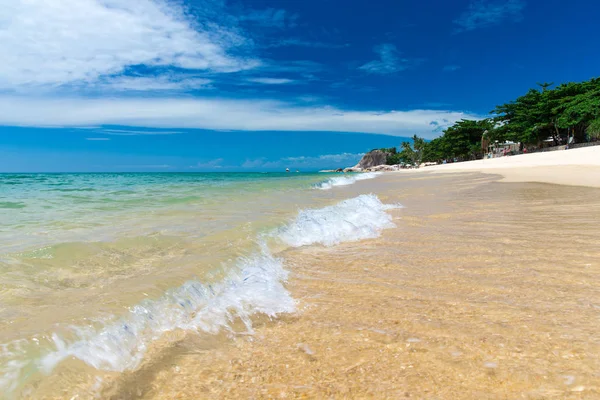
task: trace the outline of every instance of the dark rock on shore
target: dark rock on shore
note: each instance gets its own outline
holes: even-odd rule
[[[386,165],[388,159],[392,154],[388,152],[381,150],[373,150],[366,154],[365,154],[356,166],[352,167],[353,170],[365,170],[374,167],[382,165]]]

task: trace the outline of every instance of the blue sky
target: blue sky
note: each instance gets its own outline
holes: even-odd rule
[[[596,26],[600,3],[581,0],[438,0],[342,1],[106,0],[5,0],[0,17],[0,171],[229,171],[280,170],[286,167],[308,170],[353,165],[362,153],[376,147],[399,145],[403,139],[416,133],[431,140],[455,120],[485,116],[497,104],[511,100],[539,82],[579,81],[597,76],[599,63]]]

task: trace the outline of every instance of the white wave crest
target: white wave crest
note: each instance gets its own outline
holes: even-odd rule
[[[9,379],[0,379],[0,389],[14,390],[24,370],[35,370],[45,373],[51,372],[58,363],[69,357],[75,357],[100,370],[121,371],[134,368],[139,365],[149,345],[164,333],[177,329],[203,331],[214,335],[222,329],[231,330],[231,323],[239,318],[243,321],[248,332],[252,332],[251,315],[259,313],[274,317],[282,313],[295,312],[295,302],[284,286],[288,272],[283,269],[282,260],[272,256],[265,245],[261,252],[251,257],[239,259],[234,272],[226,279],[216,284],[205,285],[195,281],[190,281],[155,300],[147,300],[131,308],[128,314],[98,330],[91,327],[71,327],[78,339],[68,342],[56,334],[51,335],[56,349],[38,359],[28,360],[21,341],[17,350],[3,355],[13,358],[3,365],[0,358],[0,372]],[[21,360],[15,359],[16,353],[21,353]]]
[[[399,205],[384,205],[377,196],[370,194],[361,196],[343,201],[335,205],[315,210],[302,210],[295,220],[278,231],[278,237],[288,245],[295,247],[313,244],[319,244],[330,246],[343,242],[360,240],[379,236],[381,230],[394,227],[391,216],[384,211],[386,210],[403,207]]]
[[[50,373],[58,363],[70,357],[74,357],[99,370],[122,371],[137,368],[150,344],[166,332],[178,329],[205,332],[213,335],[224,329],[233,332],[232,323],[240,318],[248,332],[252,332],[251,316],[255,314],[264,314],[270,317],[295,311],[296,303],[284,286],[288,273],[283,267],[283,260],[272,255],[265,243],[261,241],[261,251],[250,257],[240,258],[226,280],[213,284],[205,284],[195,281],[190,281],[177,288],[170,290],[158,299],[144,301],[130,309],[125,316],[95,327],[71,327],[73,339],[68,340],[55,333],[51,335],[52,350],[39,357],[33,356],[38,339],[22,340],[0,346],[0,389],[6,393],[12,392],[24,383],[23,379],[35,372]],[[403,206],[383,204],[374,194],[357,196],[325,208],[300,211],[295,219],[270,235],[293,247],[315,244],[330,246],[343,242],[377,237],[383,229],[394,227],[391,216],[384,211]]]
[[[342,176],[334,177],[331,178],[326,181],[314,186],[318,189],[323,190],[328,190],[334,187],[339,186],[345,186],[354,184],[358,181],[363,180],[372,179],[381,174],[381,172],[370,172],[366,173],[354,173]]]

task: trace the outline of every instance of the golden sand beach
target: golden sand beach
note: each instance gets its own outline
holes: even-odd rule
[[[566,185],[600,187],[600,146],[567,150],[536,153],[459,163],[440,165],[425,168],[419,171],[442,173],[476,171],[484,173],[501,175],[504,182],[539,182]]]
[[[386,175],[346,188],[348,196],[374,191],[385,203],[401,202],[406,208],[390,211],[398,228],[385,231],[379,238],[327,248],[310,246],[287,250],[283,255],[291,275],[288,287],[299,303],[299,312],[274,320],[257,320],[254,335],[221,336],[209,340],[189,333],[181,335],[175,347],[156,349],[156,355],[135,372],[121,375],[103,393],[103,397],[158,399],[247,398],[426,399],[585,399],[600,398],[600,249],[600,188],[543,183],[503,182],[497,167],[484,174],[471,164],[464,163],[451,175],[422,171]],[[598,174],[598,166],[563,163],[537,166],[545,182],[564,183],[565,173],[570,181],[591,182],[586,173]],[[516,181],[530,173],[525,166],[513,167],[517,156],[502,161]],[[545,157],[575,157],[575,150]],[[599,150],[587,151],[593,165]],[[575,167],[581,176],[569,175]]]

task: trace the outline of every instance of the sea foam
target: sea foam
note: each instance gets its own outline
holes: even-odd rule
[[[58,363],[70,357],[76,358],[99,370],[122,371],[133,369],[138,366],[151,343],[161,337],[165,332],[181,329],[215,334],[222,330],[233,332],[232,323],[237,320],[243,321],[248,333],[252,333],[251,315],[262,314],[272,317],[296,311],[296,303],[284,285],[289,273],[283,268],[283,260],[274,256],[265,243],[260,241],[260,251],[252,256],[238,259],[229,276],[219,283],[205,284],[195,281],[189,281],[181,286],[170,290],[158,299],[146,300],[130,308],[127,314],[104,324],[100,327],[71,327],[74,339],[67,340],[55,333],[50,336],[54,349],[37,358],[28,358],[27,341],[0,346],[0,389],[11,392],[20,384],[24,370],[50,373]],[[334,205],[319,209],[301,210],[292,222],[266,235],[291,247],[319,244],[329,246],[344,242],[377,237],[383,229],[394,227],[391,216],[384,211],[402,206],[383,204],[375,195],[369,194],[346,200]]]
[[[294,247],[316,244],[321,244],[327,246],[332,246],[342,242],[355,241],[379,236],[381,230],[394,227],[391,216],[384,211],[391,209],[403,207],[399,205],[387,205],[382,203],[376,195],[369,194],[346,200],[332,206],[314,210],[301,210],[296,219],[278,231],[278,237],[287,244]]]
[[[248,333],[252,333],[251,315],[258,313],[271,317],[295,311],[296,303],[284,286],[288,273],[283,267],[282,260],[272,255],[263,244],[261,251],[253,256],[238,259],[235,267],[227,278],[217,284],[205,284],[195,281],[189,281],[177,288],[170,290],[158,299],[144,301],[130,308],[128,313],[119,319],[106,323],[100,328],[89,326],[74,326],[70,328],[75,339],[67,340],[55,333],[50,336],[55,349],[36,359],[28,359],[28,348],[37,343],[38,339],[18,341],[0,346],[0,390],[10,392],[17,388],[25,370],[35,370],[48,374],[62,361],[70,357],[76,358],[99,370],[118,371],[133,369],[139,365],[150,344],[166,332],[178,329],[197,331],[215,334],[223,329],[233,331],[232,323],[239,319],[244,323]]]
[[[358,181],[363,180],[372,179],[381,174],[381,172],[370,172],[366,173],[354,173],[346,175],[341,176],[333,177],[321,183],[316,185],[315,188],[322,190],[328,190],[338,186],[345,186],[354,184]]]
[[[57,350],[41,359],[41,367],[48,372],[60,361],[71,356],[75,357],[98,369],[117,371],[136,368],[149,344],[160,337],[163,333],[177,329],[200,331],[212,334],[218,333],[221,329],[232,330],[231,323],[240,318],[244,323],[249,334],[253,331],[250,318],[255,312],[274,317],[282,313],[289,313],[295,311],[295,302],[283,285],[289,273],[283,269],[282,260],[273,256],[264,245],[262,251],[254,256],[239,259],[233,273],[223,281],[216,284],[206,285],[196,281],[190,281],[179,287],[166,293],[162,298],[143,302],[131,308],[128,315],[115,323],[108,325],[99,332],[86,332],[80,335],[82,339],[67,345],[57,335],[53,337]]]

